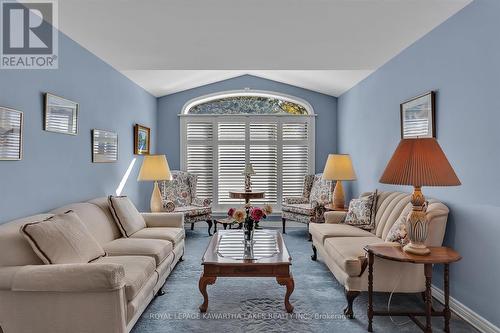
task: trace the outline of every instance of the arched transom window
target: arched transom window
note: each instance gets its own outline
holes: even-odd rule
[[[215,211],[222,211],[229,207],[239,206],[240,201],[229,198],[229,191],[244,188],[244,178],[242,172],[246,163],[252,163],[256,174],[252,177],[253,189],[265,192],[265,198],[260,201],[252,201],[256,204],[268,203],[280,210],[283,197],[302,196],[303,175],[314,172],[314,112],[312,106],[304,100],[291,96],[269,92],[242,90],[204,96],[190,101],[184,106],[181,116],[181,168],[198,175],[197,196],[213,198]]]

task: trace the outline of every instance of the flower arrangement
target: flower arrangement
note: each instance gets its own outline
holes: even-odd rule
[[[229,217],[233,219],[234,223],[243,223],[245,239],[245,242],[252,242],[253,236],[254,224],[264,219],[268,217],[266,216],[272,213],[272,208],[270,205],[266,205],[262,208],[258,207],[253,207],[248,205],[243,208],[230,208],[227,213]]]

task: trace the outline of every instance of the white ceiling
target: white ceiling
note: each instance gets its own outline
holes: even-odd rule
[[[59,0],[59,28],[63,32],[155,95],[160,96],[247,73],[337,96],[345,91],[469,3],[470,0],[229,0]]]

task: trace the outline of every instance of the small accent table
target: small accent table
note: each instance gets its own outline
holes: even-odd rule
[[[278,249],[275,254],[257,259],[237,259],[231,256],[222,256],[219,247],[221,240],[225,235],[234,236],[239,235],[237,240],[242,240],[225,246],[226,251],[234,251],[243,248],[243,232],[235,230],[221,230],[213,236],[202,259],[203,270],[199,282],[199,289],[203,297],[203,303],[199,306],[200,312],[206,312],[208,308],[208,300],[207,285],[213,285],[218,277],[274,277],[279,285],[286,286],[286,292],[284,300],[285,309],[289,313],[293,312],[293,306],[290,302],[290,296],[294,289],[294,281],[290,268],[292,259],[288,252],[281,233],[272,230],[260,231],[259,232],[275,236],[276,241],[271,245],[265,241],[260,244],[258,239],[254,245],[256,252],[262,253]]]
[[[348,207],[338,208],[334,207],[333,204],[328,204],[330,205],[325,205],[325,210],[328,211],[341,211],[346,212],[348,211]]]
[[[224,230],[226,230],[229,226],[229,229],[233,229],[233,221],[235,221],[231,218],[216,218],[218,219],[214,219],[214,233],[217,232],[218,224],[222,224]],[[243,224],[239,223],[238,222],[238,226],[234,229],[241,229]]]
[[[420,328],[427,333],[432,332],[431,321],[431,316],[440,316],[444,317],[445,324],[444,331],[450,333],[449,322],[451,315],[449,307],[449,264],[460,260],[461,256],[457,252],[450,248],[444,247],[429,247],[431,251],[429,255],[414,255],[403,251],[400,247],[396,247],[384,245],[368,245],[364,249],[368,254],[368,309],[367,313],[369,322],[368,327],[368,332],[373,332],[372,323],[374,316],[407,316]],[[425,312],[373,311],[373,270],[374,256],[389,260],[424,265],[424,272],[426,281],[425,302]],[[444,290],[445,302],[443,311],[435,311],[432,307],[432,296],[431,292],[432,274],[432,264],[444,264]],[[416,317],[419,316],[426,316],[426,323],[424,326]]]

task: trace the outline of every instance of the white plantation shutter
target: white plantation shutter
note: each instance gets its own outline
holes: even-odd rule
[[[197,196],[201,198],[213,198],[213,147],[212,143],[213,137],[213,124],[210,122],[193,122],[186,125],[186,135],[188,142],[186,148],[186,165],[185,170],[198,176],[197,189]]]
[[[220,145],[218,148],[218,204],[231,203],[238,203],[242,200],[229,198],[229,191],[233,190],[244,189],[244,177],[242,174],[245,164],[245,145]]]
[[[252,189],[265,192],[265,199],[251,201],[256,204],[270,204],[280,210],[283,197],[301,196],[304,176],[314,172],[314,133],[314,118],[307,116],[247,116],[229,115],[212,117],[198,116],[186,116],[181,118],[182,131],[181,136],[182,168],[199,176],[197,189],[199,197],[209,197],[213,199],[214,211],[224,211],[230,207],[240,207],[243,203],[242,199],[229,199],[229,191],[244,189],[244,178],[242,172],[246,163],[251,162],[257,175],[252,175]]]
[[[309,167],[308,156],[309,154],[307,145],[283,145],[283,198],[288,197],[301,196],[303,191],[303,187],[304,175],[308,174]]]
[[[265,192],[265,199],[252,200],[252,202],[259,204],[265,203],[272,204],[277,204],[278,194],[278,151],[276,145],[250,145],[250,163],[252,163],[254,170],[256,174],[252,176],[251,180],[252,184],[252,189],[256,191],[261,191]]]

